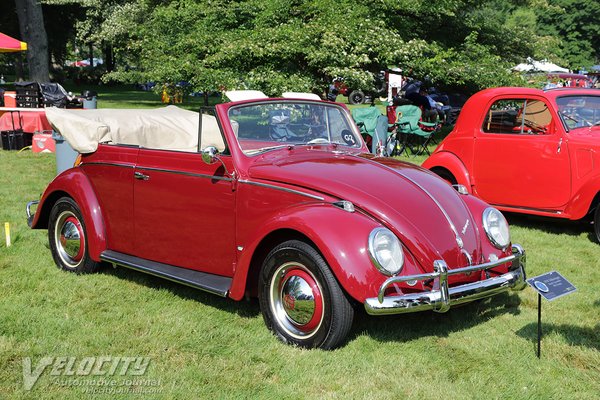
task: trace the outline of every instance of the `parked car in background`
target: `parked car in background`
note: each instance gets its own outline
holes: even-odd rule
[[[600,92],[594,89],[566,88],[543,91],[537,89],[508,87],[488,89],[475,94],[466,103],[453,130],[422,165],[453,184],[463,185],[467,191],[500,209],[506,211],[574,220],[589,218],[593,219],[596,236],[600,240]]]
[[[35,229],[47,229],[52,256],[59,268],[76,273],[96,272],[101,261],[138,270],[236,300],[256,296],[266,324],[282,341],[304,347],[333,348],[344,342],[353,320],[354,306],[362,305],[369,314],[380,315],[432,310],[445,313],[450,307],[525,286],[525,250],[511,243],[508,224],[500,212],[465,191],[457,192],[434,174],[412,164],[370,154],[345,106],[290,93],[291,98],[272,99],[253,91],[249,99],[220,104],[200,114],[171,107],[160,110],[48,110],[48,119],[77,150],[84,153],[78,165],[57,176],[45,191],[33,216],[28,203],[29,224]]]

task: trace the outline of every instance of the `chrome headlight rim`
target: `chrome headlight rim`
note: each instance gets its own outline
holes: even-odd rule
[[[368,245],[369,255],[371,260],[373,264],[378,270],[378,271],[387,276],[397,276],[403,269],[405,260],[404,251],[401,242],[398,238],[392,231],[387,228],[383,227],[376,227],[370,232],[368,240]],[[399,261],[400,266],[397,271],[390,271],[384,267],[380,261],[375,249],[375,240],[378,234],[383,233],[390,235],[396,243],[400,251],[401,258],[400,263]]]
[[[488,207],[483,211],[482,218],[483,227],[489,240],[493,246],[503,251],[507,249],[511,242],[510,235],[510,230],[507,222],[503,214],[497,209],[493,207]],[[507,235],[506,243],[500,243],[497,237],[494,236],[491,231],[491,227],[488,218],[492,213],[496,213],[500,216],[501,220],[506,227]]]

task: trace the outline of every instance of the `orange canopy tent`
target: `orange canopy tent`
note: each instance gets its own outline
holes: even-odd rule
[[[23,51],[27,50],[27,43],[18,40],[4,34],[0,33],[0,52],[16,52]]]

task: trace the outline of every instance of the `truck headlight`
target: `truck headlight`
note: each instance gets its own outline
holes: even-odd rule
[[[487,207],[484,211],[482,216],[484,229],[491,243],[498,249],[504,249],[510,244],[510,235],[508,223],[500,211],[492,207]]]
[[[376,268],[382,273],[388,276],[396,275],[401,271],[404,263],[404,256],[401,243],[397,237],[388,228],[379,227],[372,230],[369,236],[369,251],[371,259]]]

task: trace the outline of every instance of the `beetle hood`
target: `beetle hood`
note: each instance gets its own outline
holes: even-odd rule
[[[352,202],[355,206],[376,218],[398,236],[425,271],[432,271],[434,260],[443,259],[450,268],[464,267],[481,259],[481,245],[479,237],[479,227],[471,212],[457,191],[432,173],[417,166],[387,158],[379,158],[369,154],[352,155],[301,149],[291,149],[283,158],[280,151],[265,154],[259,158],[249,170],[250,178],[285,183],[307,188]]]

